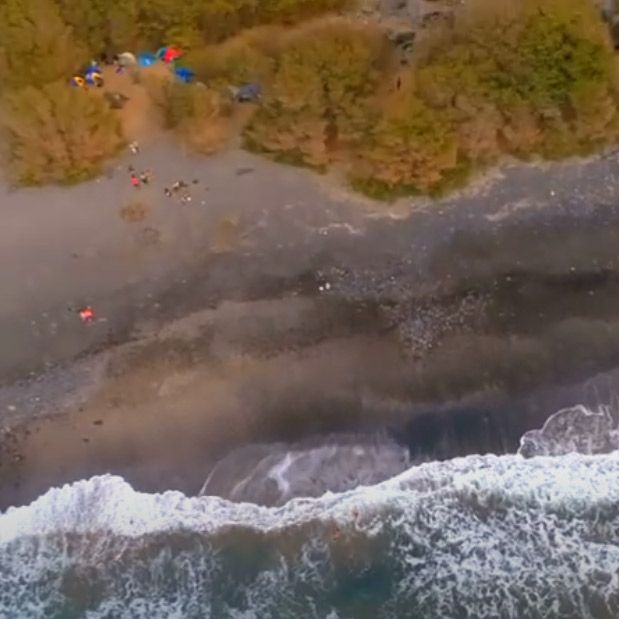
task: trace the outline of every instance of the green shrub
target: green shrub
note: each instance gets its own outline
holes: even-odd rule
[[[37,88],[29,86],[6,95],[3,102],[2,117],[2,127],[7,146],[6,158],[10,175],[17,182],[23,184],[38,184],[50,182],[77,182],[97,174],[106,160],[118,153],[123,144],[123,137],[118,119],[103,98],[94,93],[71,88],[65,81],[59,81]]]
[[[410,88],[399,92],[385,105],[381,119],[371,130],[366,141],[357,151],[353,174],[356,178],[364,177],[383,184],[388,187],[399,187],[414,188],[419,191],[428,192],[443,182],[449,172],[458,166],[456,136],[451,123],[443,118],[441,114],[424,103]]]
[[[64,78],[68,81],[72,74],[87,58],[85,50],[74,40],[72,30],[62,20],[53,0],[4,0],[0,5],[0,90],[11,88],[19,88],[30,85],[40,85]]]
[[[266,87],[263,102],[247,131],[247,135],[264,150],[273,153],[290,153],[299,154],[303,164],[321,167],[339,158],[345,151],[367,128],[370,112],[369,100],[377,88],[385,60],[385,40],[380,32],[369,28],[360,28],[341,22],[330,22],[301,29],[290,41],[277,58],[273,79]]]
[[[238,85],[256,81],[262,83],[269,81],[274,69],[275,60],[262,51],[256,43],[249,37],[241,35],[222,44],[201,47],[190,52],[184,60],[186,65],[192,67],[199,79],[216,88],[226,87],[230,85]]]
[[[348,0],[56,0],[64,21],[73,27],[75,33],[94,55],[107,47],[119,52],[126,49],[155,48],[165,44],[177,44],[189,49],[198,48],[205,43],[217,43],[247,28],[269,23],[291,23],[327,12],[340,9],[349,4]]]
[[[160,108],[167,128],[173,130],[183,142],[194,150],[206,154],[213,153],[224,145],[231,136],[232,103],[230,94],[199,84],[187,84],[158,75],[152,75],[144,82],[155,104]]]
[[[459,19],[450,37],[440,36],[430,46],[418,69],[419,94],[431,105],[443,110],[461,124],[482,118],[489,132],[506,151],[522,156],[535,152],[544,155],[565,155],[579,152],[588,145],[616,137],[616,104],[614,100],[613,71],[614,61],[606,29],[589,0],[527,0],[490,5],[479,0],[471,0],[469,9]]]

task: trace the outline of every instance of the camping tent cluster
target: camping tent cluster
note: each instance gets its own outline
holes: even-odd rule
[[[167,46],[159,49],[156,53],[144,52],[140,53],[137,57],[133,57],[135,65],[142,67],[148,67],[153,65],[160,61],[170,65],[176,77],[183,82],[190,83],[194,81],[195,77],[195,73],[187,67],[179,66],[177,62],[183,55],[183,51],[179,48],[175,46]]]
[[[141,52],[137,56],[128,51],[114,56],[112,63],[121,71],[126,68],[135,67],[146,68],[154,65],[159,62],[169,65],[177,79],[188,84],[195,82],[195,73],[189,68],[178,64],[178,60],[184,56],[183,50],[176,46],[163,46],[156,53],[148,52]],[[84,72],[73,76],[70,81],[73,86],[84,88],[91,86],[101,87],[104,83],[102,70],[94,60]],[[249,83],[238,87],[231,87],[230,90],[234,98],[240,103],[255,102],[261,98],[261,86],[257,83]]]
[[[183,55],[183,51],[179,48],[175,46],[167,46],[159,49],[156,53],[144,52],[137,55],[137,56],[130,52],[124,52],[115,56],[113,60],[114,64],[120,69],[127,68],[134,66],[143,67],[149,67],[161,61],[169,65],[178,79],[185,83],[190,83],[194,81],[195,75],[193,71],[186,67],[180,66],[176,63]],[[70,81],[71,85],[82,88],[90,86],[100,87],[104,85],[102,71],[99,65],[93,61],[83,72],[73,75]]]

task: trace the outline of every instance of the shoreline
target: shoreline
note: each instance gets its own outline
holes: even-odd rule
[[[540,424],[558,408],[575,404],[567,395],[579,393],[581,379],[618,367],[615,317],[619,293],[614,277],[619,211],[615,206],[617,157],[557,164],[541,171],[533,166],[509,168],[482,190],[445,199],[398,219],[367,211],[348,199],[335,196],[307,173],[247,157],[257,169],[231,185],[237,152],[210,160],[195,160],[193,165],[207,169],[208,209],[159,203],[151,216],[171,234],[163,248],[127,259],[133,272],[115,271],[126,246],[113,245],[110,262],[100,253],[108,239],[132,229],[111,212],[92,222],[84,215],[80,224],[100,233],[89,260],[76,260],[77,282],[99,292],[104,322],[87,332],[63,306],[62,296],[76,297],[75,289],[55,291],[56,313],[47,310],[47,320],[61,324],[55,333],[33,332],[30,315],[20,316],[21,330],[5,307],[3,333],[9,334],[3,367],[11,353],[11,337],[33,356],[51,346],[51,365],[57,367],[55,383],[40,377],[36,390],[25,383],[0,387],[1,427],[40,413],[0,441],[0,508],[29,501],[52,485],[108,471],[121,474],[145,490],[179,489],[197,493],[211,465],[234,446],[270,440],[290,440],[337,431],[373,432],[388,428],[420,447],[427,444],[426,455],[441,458],[510,441]],[[39,251],[37,275],[50,282],[43,290],[31,287],[11,297],[15,307],[27,307],[61,277],[73,282],[52,236],[50,246],[11,245],[12,252]],[[216,251],[217,221],[232,214],[237,222],[230,246]],[[102,260],[107,275],[122,273],[122,281],[102,278],[97,266]],[[477,302],[472,311],[461,304],[472,292]],[[64,217],[77,212],[78,203],[65,203]],[[475,430],[489,414],[491,430]],[[44,401],[50,401],[52,416],[42,414]],[[88,188],[74,188],[61,196],[78,195]],[[45,195],[29,190],[19,200]],[[19,284],[19,269],[8,278]],[[81,354],[76,367],[68,360]],[[502,420],[500,408],[511,408]],[[440,436],[452,437],[441,447]],[[329,293],[319,292],[329,282]]]

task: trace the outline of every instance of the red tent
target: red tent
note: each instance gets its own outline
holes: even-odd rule
[[[183,53],[181,49],[175,46],[171,46],[166,48],[163,54],[163,61],[167,63],[171,63],[181,57],[182,57]]]

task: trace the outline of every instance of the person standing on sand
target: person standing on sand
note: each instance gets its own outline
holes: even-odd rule
[[[93,323],[95,318],[95,314],[93,308],[89,306],[84,306],[78,310],[79,317],[83,323],[88,325]]]
[[[131,183],[134,188],[139,189],[140,187],[140,179],[136,174],[132,173],[130,177],[130,179]]]

